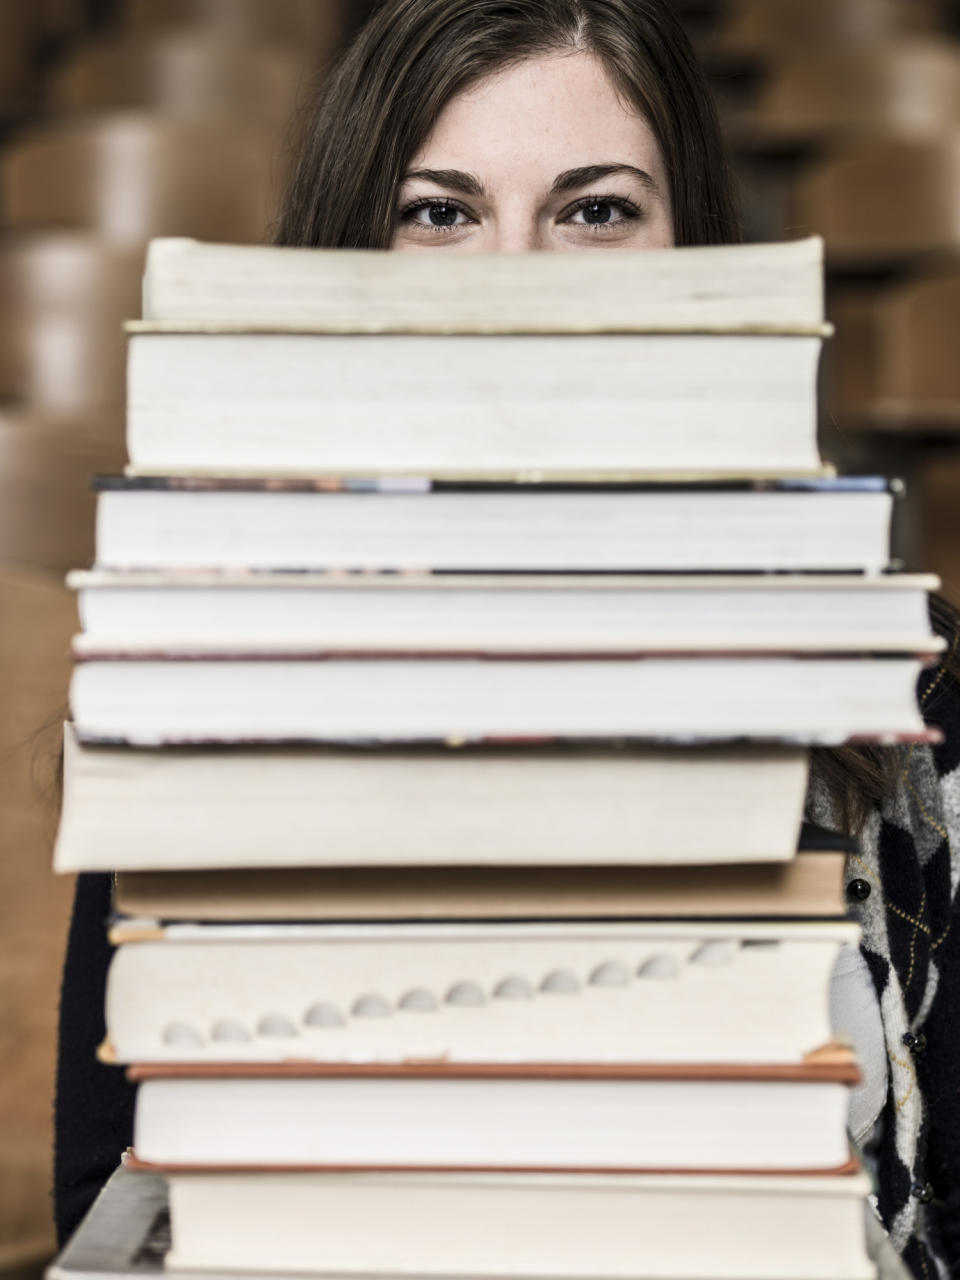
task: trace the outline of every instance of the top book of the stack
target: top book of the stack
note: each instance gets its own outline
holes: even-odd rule
[[[549,253],[403,254],[208,244],[185,238],[154,239],[149,246],[143,286],[143,320],[150,325],[353,333],[566,333],[645,332],[702,333],[747,332],[822,336],[825,332],[822,272],[823,241],[815,237],[787,243],[553,255]]]
[[[822,243],[816,239],[777,245],[702,247],[634,252],[433,255],[211,245],[178,239],[152,242],[144,282],[144,319],[130,324],[128,444],[132,471],[143,474],[410,474],[442,477],[611,479],[674,475],[805,475],[822,471],[816,443],[816,371],[824,336]]]

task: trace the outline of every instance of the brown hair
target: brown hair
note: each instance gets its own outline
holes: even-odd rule
[[[323,85],[312,122],[307,129],[274,238],[278,245],[386,249],[392,240],[396,194],[407,167],[448,101],[467,86],[516,62],[542,53],[582,50],[599,56],[624,97],[646,118],[658,142],[670,183],[675,242],[680,245],[738,242],[740,229],[712,94],[683,29],[667,0],[388,0],[373,15]]]
[[[903,752],[880,746],[852,746],[833,749],[817,749],[812,754],[812,766],[815,773],[826,787],[844,829],[855,834],[861,830],[872,810],[880,807],[896,788],[904,767]],[[927,685],[927,694],[921,700],[922,708],[930,723],[938,720],[938,701],[951,693],[950,685],[960,685],[960,616],[952,604],[942,596],[934,594],[928,600],[930,621],[933,631],[945,640],[947,647],[937,670]]]
[[[386,249],[392,241],[396,194],[408,165],[448,100],[471,84],[525,58],[552,51],[583,50],[599,56],[624,97],[644,116],[657,139],[670,183],[676,245],[733,243],[742,237],[711,90],[668,0],[385,0],[324,83],[303,143],[274,237],[278,245]],[[881,746],[815,750],[813,768],[826,787],[846,828],[855,832],[895,788],[902,765],[899,752]],[[957,614],[936,596],[930,604],[934,627],[951,641],[951,655],[944,664],[950,678],[960,679]]]

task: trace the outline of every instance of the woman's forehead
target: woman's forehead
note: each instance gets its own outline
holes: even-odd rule
[[[474,174],[484,186],[495,180],[534,179],[552,184],[557,175],[575,168],[599,165],[628,165],[649,175],[658,186],[664,183],[663,163],[654,134],[644,118],[622,98],[599,57],[578,51],[529,58],[490,76],[453,97],[442,110],[428,138],[411,161],[410,169],[454,169]]]

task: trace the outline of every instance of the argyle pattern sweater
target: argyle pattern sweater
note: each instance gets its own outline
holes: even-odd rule
[[[901,774],[894,793],[860,833],[861,852],[847,859],[848,901],[863,930],[862,949],[880,1002],[888,1064],[888,1087],[885,1107],[862,1144],[863,1160],[876,1176],[878,1212],[896,1248],[917,1280],[960,1276],[960,924],[956,923],[960,874],[960,685],[940,666],[923,674],[919,698],[927,726],[944,733],[941,746],[914,745],[898,748]],[[808,817],[826,827],[837,823],[823,788],[814,777],[808,799]]]

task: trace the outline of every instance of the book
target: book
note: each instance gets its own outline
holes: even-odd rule
[[[387,1275],[446,1277],[457,1275],[504,1280],[554,1277],[558,1280],[847,1280],[874,1280],[875,1270],[866,1253],[864,1219],[869,1180],[860,1174],[829,1176],[510,1174],[276,1172],[168,1174],[172,1247],[166,1258],[167,1270],[284,1271],[336,1276]]]
[[[102,1280],[107,1276],[122,1280],[154,1280],[164,1272],[163,1258],[170,1248],[171,1238],[167,1187],[163,1175],[145,1170],[127,1157],[109,1180],[72,1238],[46,1272],[47,1280]],[[877,1269],[875,1280],[908,1280],[905,1270],[873,1211],[867,1208],[865,1218],[867,1250]],[[399,1280],[400,1271],[396,1268],[376,1273],[383,1280]],[[263,1271],[255,1273],[265,1278],[273,1273]],[[515,1280],[504,1271],[500,1279]],[[525,1180],[517,1174],[517,1185]],[[180,1275],[191,1274],[181,1269]]]
[[[353,921],[400,920],[685,918],[711,916],[730,918],[841,916],[846,908],[844,885],[846,842],[839,835],[818,850],[802,850],[791,862],[747,862],[698,867],[695,875],[685,868],[654,866],[617,867],[605,865],[551,867],[547,877],[536,869],[520,867],[261,868],[199,871],[125,871],[116,874],[111,941],[116,944],[154,935],[166,921]]]
[[[229,645],[241,636],[246,644],[347,648],[390,644],[393,648],[596,648],[668,646],[751,648],[792,647],[914,650],[932,644],[926,597],[940,585],[933,575],[783,575],[729,576],[588,574],[580,575],[337,574],[175,571],[169,573],[95,570],[70,573],[68,583],[78,594],[78,608],[86,641],[103,648]]]
[[[157,323],[235,324],[238,319],[263,326],[300,326],[350,332],[604,332],[658,330],[709,332],[732,329],[819,330],[824,324],[822,240],[816,237],[787,243],[619,252],[615,257],[591,251],[558,259],[542,253],[494,253],[461,255],[443,261],[397,254],[209,244],[186,238],[155,238],[148,247],[143,284],[143,318]]]
[[[81,739],[156,745],[168,743],[359,741],[462,742],[500,740],[678,739],[695,742],[752,739],[838,745],[855,738],[924,738],[926,732],[916,699],[917,680],[931,655],[701,652],[513,653],[251,650],[104,651],[79,643],[70,688],[70,711]]]
[[[800,747],[700,749],[680,746],[645,749],[577,749],[534,744],[480,748],[246,748],[130,750],[125,746],[85,747],[68,724],[64,732],[64,809],[55,848],[55,870],[164,870],[237,867],[528,864],[564,865],[784,861],[795,855],[807,786],[807,752]]]
[[[830,1173],[850,1169],[850,1154],[845,1129],[849,1087],[860,1079],[852,1059],[825,1066],[735,1066],[696,1070],[681,1065],[609,1064],[428,1064],[260,1067],[255,1074],[221,1063],[216,1075],[188,1067],[135,1067],[127,1074],[138,1083],[134,1127],[134,1152],[139,1160],[172,1168],[311,1168],[566,1171],[765,1171]]]
[[[636,473],[817,474],[823,471],[817,448],[817,376],[822,336],[761,333],[362,334],[207,330],[136,323],[128,326],[127,441],[131,469],[138,474],[217,472],[287,475],[368,471],[516,479],[533,473],[556,478],[592,473],[613,478]]]
[[[519,485],[447,484],[416,477],[261,481],[169,476],[164,478],[101,478],[98,482],[96,566],[111,569],[303,570],[526,571],[571,572],[802,571],[879,573],[889,566],[889,528],[897,485],[875,477],[810,481],[756,481],[739,484]]]
[[[857,946],[858,927],[847,920],[785,922],[511,922],[338,925],[171,925],[117,948],[107,982],[105,1060],[130,1063],[399,1062],[566,1062],[829,1065],[836,1058],[823,1048],[835,1038],[827,1007],[831,973],[843,947]]]

